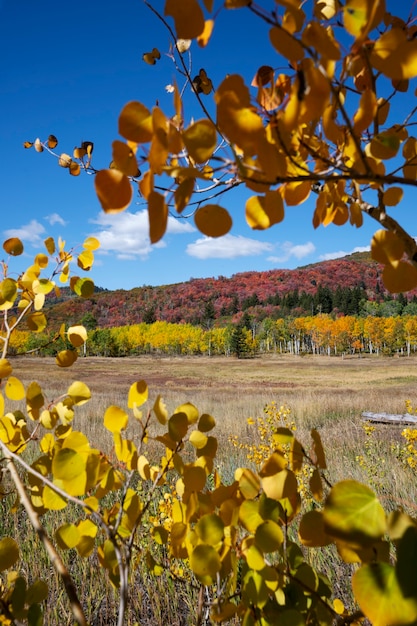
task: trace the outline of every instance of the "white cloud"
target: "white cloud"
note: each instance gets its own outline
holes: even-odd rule
[[[282,263],[287,261],[292,258],[299,260],[314,253],[316,249],[315,245],[311,241],[304,244],[294,244],[288,241],[278,245],[282,254],[275,256],[269,257],[268,260],[274,263]]]
[[[59,224],[66,227],[67,223],[58,213],[53,213],[44,217],[45,220],[52,226],[56,224]]]
[[[138,258],[144,260],[148,258],[154,246],[150,243],[149,236],[149,224],[147,211],[143,210],[136,213],[126,212],[118,214],[113,214],[99,213],[97,218],[91,222],[96,224],[98,228],[92,235],[98,238],[100,242],[100,252],[106,254],[115,254],[119,260],[133,260]],[[181,234],[187,232],[193,232],[193,226],[187,222],[180,221],[170,217],[168,221],[167,234]],[[166,247],[166,242],[161,240],[155,247]]]
[[[36,220],[31,220],[29,223],[24,225],[19,228],[15,229],[10,229],[3,231],[6,238],[16,237],[20,239],[24,242],[28,242],[36,245],[42,243],[43,239],[42,235],[44,235],[45,231],[45,227]]]
[[[229,234],[219,238],[202,237],[187,246],[186,251],[190,256],[202,259],[220,258],[227,259],[231,259],[239,257],[253,256],[262,254],[266,252],[270,252],[274,247],[271,243],[259,241],[241,236],[234,236]]]
[[[352,254],[356,252],[366,252],[370,250],[370,246],[365,246],[361,247],[355,247],[353,250],[349,251],[343,251],[343,250],[332,252],[326,253],[322,255],[318,256],[320,260],[331,260],[344,257],[345,256]]]

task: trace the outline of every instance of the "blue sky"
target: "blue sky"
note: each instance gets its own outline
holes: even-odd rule
[[[1,186],[1,237],[19,236],[25,244],[25,259],[11,262],[10,271],[21,269],[20,262],[30,264],[34,255],[43,250],[43,241],[47,236],[62,237],[71,247],[93,234],[102,242],[91,275],[97,285],[111,289],[182,282],[192,277],[228,276],[241,271],[292,268],[368,248],[377,224],[367,219],[363,228],[331,226],[314,230],[311,224],[314,199],[299,207],[288,207],[284,222],[265,232],[253,231],[246,225],[244,214],[245,199],[250,193],[239,190],[226,194],[220,202],[231,212],[234,222],[231,232],[224,238],[209,241],[196,230],[192,220],[171,220],[164,240],[154,246],[149,245],[146,209],[137,196],[128,210],[120,215],[104,215],[94,192],[93,177],[85,175],[73,178],[47,154],[23,149],[22,142],[40,137],[44,141],[51,132],[59,138],[58,152],[69,152],[83,141],[94,141],[93,162],[96,168],[107,167],[111,159],[111,142],[118,137],[117,120],[124,103],[137,99],[150,108],[158,101],[165,113],[172,112],[172,96],[164,89],[176,78],[173,64],[166,55],[153,67],[142,62],[142,54],[157,46],[162,53],[168,50],[169,38],[162,24],[140,0],[92,0],[83,3],[46,0],[36,3],[31,0],[0,0],[0,134],[2,147]],[[266,27],[243,10],[224,12],[219,19],[209,46],[203,51],[193,44],[193,71],[204,67],[216,87],[227,73],[241,72],[249,84],[259,65],[276,63],[276,54],[269,43]],[[395,214],[407,229],[417,231],[413,196],[408,190]],[[186,114],[201,117],[190,97],[186,97]],[[154,0],[153,5],[163,13],[163,0]],[[413,2],[404,2],[409,10]]]

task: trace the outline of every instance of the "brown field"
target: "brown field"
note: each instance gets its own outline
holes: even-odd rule
[[[265,405],[273,401],[290,407],[297,434],[308,451],[310,427],[318,428],[323,441],[328,463],[327,477],[331,483],[346,478],[356,478],[376,490],[386,510],[399,506],[415,516],[417,497],[415,474],[404,462],[405,446],[401,426],[378,426],[370,439],[364,431],[361,411],[405,413],[405,399],[417,407],[417,358],[357,357],[342,358],[278,356],[243,360],[200,357],[81,358],[68,370],[58,368],[53,359],[24,357],[10,359],[16,376],[26,383],[35,380],[40,383],[48,402],[58,398],[75,379],[85,382],[91,388],[92,400],[77,410],[73,427],[86,433],[92,444],[102,449],[111,444],[111,435],[102,427],[102,417],[107,406],[114,404],[126,407],[129,386],[142,378],[148,382],[150,407],[158,394],[162,395],[170,411],[183,402],[193,402],[201,412],[212,413],[218,425],[213,433],[219,440],[216,467],[226,482],[232,480],[236,467],[248,464],[245,451],[235,447],[229,441],[229,435],[237,435],[241,443],[257,443],[256,427],[247,425],[247,418],[261,416]],[[138,574],[128,625],[138,621],[145,626],[194,624],[195,598],[188,589],[166,586],[141,570]],[[93,561],[73,561],[74,575],[86,594],[83,598],[92,626],[114,625],[115,598],[105,576]],[[312,563],[331,578],[336,593],[349,605],[351,601],[349,581],[351,570],[330,552],[324,551],[311,556]],[[50,570],[45,558],[38,558],[33,564],[33,536],[22,513],[11,517],[4,511],[0,511],[16,533],[21,532],[20,544],[32,573],[48,579]],[[60,590],[50,583],[54,600],[49,603],[45,624],[72,624],[67,603]],[[50,533],[60,517],[53,514],[46,528],[51,524]],[[90,576],[93,566],[97,576]],[[133,419],[132,432],[137,425]],[[3,533],[11,532],[4,526]]]

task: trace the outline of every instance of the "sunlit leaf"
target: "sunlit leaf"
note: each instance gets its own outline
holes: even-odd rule
[[[130,386],[128,397],[128,408],[140,407],[147,401],[148,397],[148,386],[144,380],[140,380]]]
[[[113,160],[115,167],[126,175],[135,177],[140,175],[135,152],[125,143],[116,139],[112,145],[113,153],[112,151]]]
[[[353,480],[343,480],[336,484],[332,489],[326,501],[323,513],[324,519],[325,532],[334,537],[350,542],[355,545],[365,546],[381,538],[386,530],[386,518],[384,510],[376,496],[370,488]]]
[[[9,376],[6,383],[5,388],[5,393],[8,398],[12,400],[18,401],[24,399],[26,394],[24,386],[22,382],[17,378],[13,376]]]
[[[284,29],[275,26],[269,30],[269,37],[273,46],[278,52],[280,54],[292,62],[300,61],[304,56],[304,50],[300,42],[293,36]]]
[[[118,213],[125,210],[129,205],[132,199],[133,191],[128,177],[117,169],[106,169],[98,171],[94,180],[96,193],[103,209],[107,213]]]
[[[76,350],[63,350],[58,353],[56,357],[56,361],[58,366],[63,367],[70,367],[77,359],[78,355]]]
[[[165,5],[164,14],[173,18],[175,23],[175,28],[178,38],[189,39],[194,39],[203,33],[205,25],[204,15],[200,6],[199,5],[197,0],[166,0]]]
[[[403,197],[403,189],[400,187],[389,187],[384,193],[382,199],[383,203],[387,206],[394,206],[398,205],[401,201]]]
[[[207,204],[197,210],[194,216],[194,220],[198,230],[208,237],[220,237],[228,233],[232,226],[232,219],[228,211],[219,205]]]
[[[193,572],[201,583],[209,585],[213,583],[216,577],[217,572],[219,572],[221,567],[221,561],[218,553],[213,546],[204,544],[198,544],[194,549],[190,557],[190,565]]]
[[[94,262],[94,255],[92,251],[90,250],[83,250],[77,257],[77,264],[79,268],[85,271],[89,271],[91,268]]]
[[[373,259],[385,265],[401,260],[405,251],[404,242],[393,232],[381,229],[374,234],[371,244],[371,254]]]
[[[280,191],[270,191],[265,194],[265,196],[253,196],[246,201],[245,211],[246,221],[251,228],[261,230],[269,228],[274,224],[281,222],[284,218],[284,207],[282,197]]]
[[[98,239],[94,237],[90,236],[91,237],[88,237],[84,240],[83,245],[85,249],[93,251],[99,248],[100,247],[100,243]]]
[[[48,148],[53,149],[55,149],[58,144],[58,140],[55,135],[50,134],[48,137],[47,144]]]
[[[34,332],[41,332],[46,328],[47,324],[47,320],[45,315],[41,311],[37,311],[27,316],[26,322],[28,329]]]
[[[1,358],[0,361],[0,379],[6,378],[6,377],[10,376],[13,370],[11,365],[9,361],[5,358]]]
[[[364,565],[353,574],[352,583],[355,598],[361,609],[374,626],[394,626],[414,623],[417,618],[417,597],[415,592],[412,597],[406,595],[399,583],[394,566],[387,563],[378,562]]]
[[[61,526],[56,530],[55,535],[58,544],[61,549],[70,549],[75,547],[80,539],[80,534],[78,529],[75,525],[70,523],[66,523]]]
[[[182,133],[182,137],[187,150],[192,159],[197,163],[202,163],[210,159],[216,147],[217,139],[217,134],[214,125],[208,120],[200,120],[191,125]]]
[[[163,425],[168,421],[168,416],[169,416],[166,405],[165,404],[161,396],[159,395],[158,395],[153,406],[153,410],[159,422]]]
[[[79,381],[75,381],[69,386],[67,393],[68,395],[76,406],[80,406],[84,404],[91,398],[91,394],[90,390],[86,384]]]
[[[148,142],[152,139],[153,133],[152,116],[149,110],[142,104],[139,102],[133,101],[126,104],[120,113],[118,125],[119,133],[126,139],[138,143],[144,143]]]
[[[128,423],[128,414],[124,410],[117,406],[112,405],[107,408],[104,414],[104,425],[110,432],[115,433],[119,432],[125,429]]]
[[[195,184],[195,178],[185,178],[176,188],[174,194],[175,202],[175,206],[178,213],[182,212],[189,202],[193,193]]]
[[[13,256],[18,256],[22,254],[24,250],[23,242],[17,237],[13,237],[8,239],[3,242],[3,248],[8,255]]]
[[[71,289],[78,295],[85,298],[88,298],[92,296],[95,288],[94,283],[90,278],[82,278],[74,277],[71,281]]]
[[[56,249],[54,240],[52,237],[48,237],[48,238],[44,240],[44,244],[47,250],[48,254],[52,255],[54,254]]]
[[[41,140],[38,138],[36,138],[34,143],[33,145],[36,152],[43,152],[44,149]]]
[[[200,47],[206,47],[211,37],[214,27],[214,20],[209,19],[205,21],[204,29],[202,33],[197,37],[197,42]]]

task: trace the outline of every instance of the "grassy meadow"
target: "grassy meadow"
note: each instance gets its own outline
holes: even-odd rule
[[[365,482],[378,492],[386,509],[401,506],[412,514],[416,514],[417,492],[414,472],[405,463],[405,445],[400,426],[379,425],[373,432],[365,431],[361,411],[404,413],[406,399],[417,407],[417,358],[351,357],[346,358],[278,355],[251,359],[191,357],[80,358],[70,370],[59,369],[51,358],[12,357],[13,373],[26,384],[34,380],[40,384],[49,401],[64,393],[72,380],[81,380],[91,388],[92,400],[75,412],[74,428],[85,432],[93,445],[105,450],[111,443],[111,436],[102,426],[102,417],[108,405],[126,406],[128,389],[133,382],[143,379],[148,382],[150,407],[158,394],[162,396],[170,413],[183,402],[193,402],[201,413],[211,413],[218,423],[213,433],[218,439],[217,467],[224,478],[231,482],[236,467],[248,465],[244,450],[232,445],[228,437],[235,434],[242,443],[257,444],[257,430],[246,421],[262,415],[264,407],[273,401],[289,407],[299,437],[308,451],[310,428],[318,428],[323,441],[328,461],[327,477],[332,484],[343,478],[354,478]],[[135,592],[127,624],[146,626],[194,624],[195,598],[190,587],[162,578],[152,580],[140,564],[136,573]],[[53,601],[48,603],[46,624],[72,624],[66,599],[55,579],[54,574],[23,513],[6,514],[5,503],[0,503],[1,535],[17,533],[27,567],[26,575],[43,577],[52,587]],[[83,601],[91,626],[115,624],[113,591],[94,558],[81,562],[73,551],[65,556],[71,561],[76,584],[84,590]],[[311,560],[333,580],[334,588],[346,602],[350,601],[348,581],[351,567],[340,563],[330,549],[311,553]],[[66,510],[54,514],[51,527],[64,522]],[[33,560],[33,549],[40,552]]]

